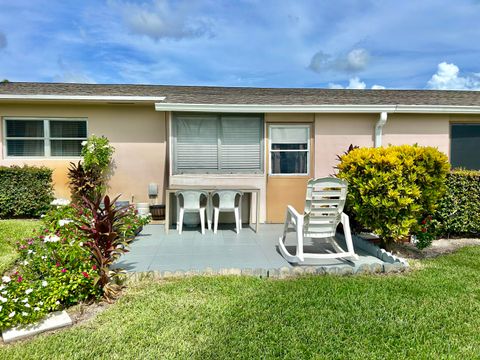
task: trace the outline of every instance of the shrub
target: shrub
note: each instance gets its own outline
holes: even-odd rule
[[[71,193],[71,197],[74,202],[80,203],[84,197],[91,199],[95,198],[97,194],[101,194],[101,191],[103,191],[103,184],[100,173],[94,170],[88,170],[84,167],[80,161],[76,164],[71,162],[68,171],[69,185]]]
[[[0,167],[0,218],[22,217],[27,218],[38,217],[48,210],[53,199],[52,170],[45,167],[22,166],[22,167],[16,166],[10,167]]]
[[[408,236],[418,228],[418,220],[434,212],[438,202],[445,192],[445,179],[449,169],[448,159],[444,154],[432,147],[425,147],[405,145],[401,146],[391,146],[384,148],[363,148],[355,149],[340,157],[338,177],[347,180],[349,184],[349,189],[346,210],[363,226],[377,233],[382,238],[382,246],[388,247],[392,241],[396,241]]]
[[[441,200],[435,218],[441,223],[440,230],[443,236],[480,236],[480,171],[454,170],[447,177],[446,185],[448,190],[445,195]]]

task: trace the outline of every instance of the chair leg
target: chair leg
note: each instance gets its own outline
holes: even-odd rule
[[[199,210],[200,219],[201,227],[201,233],[204,234],[205,234],[205,208]]]
[[[240,224],[239,213],[239,209],[238,207],[234,209],[235,220],[236,224],[236,233],[239,234],[240,230]]]
[[[183,226],[184,210],[182,207],[179,211],[179,216],[178,229],[180,235],[182,232]]]
[[[219,209],[218,208],[214,208],[214,234],[218,233],[217,232],[218,226],[219,213]]]

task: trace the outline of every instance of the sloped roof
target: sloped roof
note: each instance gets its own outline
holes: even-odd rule
[[[271,105],[418,105],[434,106],[439,105],[452,106],[480,106],[480,91],[408,90],[359,90],[337,89],[301,88],[257,88],[235,87],[187,86],[154,85],[92,84],[50,83],[17,82],[0,83],[0,96],[5,95],[9,97],[31,95],[62,96],[112,96],[135,97],[165,97],[164,103],[181,104],[248,104]]]

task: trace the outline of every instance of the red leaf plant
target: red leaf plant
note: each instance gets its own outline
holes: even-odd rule
[[[127,242],[121,235],[119,229],[129,209],[129,206],[116,207],[115,202],[118,198],[110,200],[109,196],[105,196],[102,204],[102,196],[97,196],[94,201],[84,196],[83,199],[84,207],[91,211],[92,217],[82,217],[80,229],[90,239],[83,244],[90,248],[98,270],[99,277],[95,279],[95,284],[98,284],[103,291],[104,297],[109,301],[115,298],[120,290],[120,285],[114,281],[122,271],[121,269],[111,269],[111,265],[124,253],[127,252]]]

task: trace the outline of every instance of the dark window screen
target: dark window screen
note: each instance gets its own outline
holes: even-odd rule
[[[463,168],[480,170],[480,124],[451,124],[451,162],[452,168]]]

